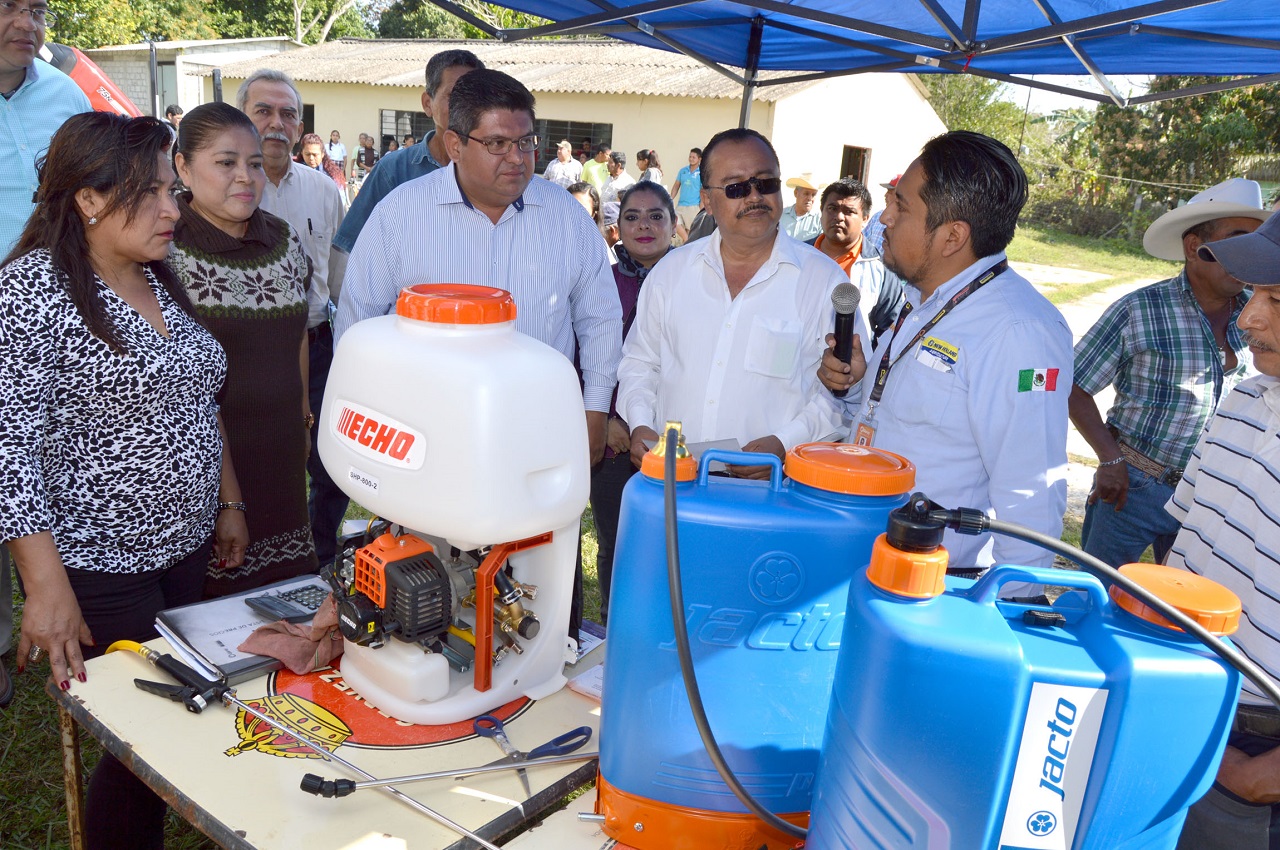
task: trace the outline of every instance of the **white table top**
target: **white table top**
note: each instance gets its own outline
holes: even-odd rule
[[[380,790],[364,788],[345,798],[325,799],[299,790],[303,774],[316,773],[327,779],[352,778],[345,769],[299,747],[283,748],[280,733],[240,710],[214,705],[197,716],[179,704],[137,689],[133,678],[170,683],[167,676],[134,653],[117,652],[88,663],[88,683],[71,682],[71,691],[56,695],[77,721],[169,801],[185,817],[224,846],[268,850],[294,848],[457,848],[477,846]],[[469,722],[437,727],[415,726],[390,719],[349,692],[336,669],[299,677],[286,671],[244,683],[237,688],[239,698],[278,719],[305,724],[335,742],[336,753],[379,778],[485,765],[503,756],[495,742],[475,736]],[[594,761],[527,768],[533,796],[526,802],[515,771],[406,784],[400,790],[491,841],[501,838],[594,777]],[[499,710],[513,744],[525,752],[579,725],[599,729],[600,704],[566,688],[536,703],[520,699]],[[570,676],[599,661],[604,652],[598,649],[570,670]],[[595,752],[599,743],[595,735],[582,750]],[[168,653],[163,639],[147,645]]]

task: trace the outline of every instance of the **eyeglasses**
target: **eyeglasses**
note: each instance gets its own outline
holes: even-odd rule
[[[727,199],[739,199],[747,197],[750,193],[753,185],[761,195],[772,195],[780,192],[782,184],[781,177],[772,177],[762,178],[752,177],[747,180],[718,187],[704,185],[703,188],[710,189],[718,189],[723,190]]]
[[[55,25],[57,20],[56,14],[45,7],[22,7],[14,0],[0,0],[0,20],[16,19],[24,12],[28,14],[35,25],[42,27]]]
[[[515,140],[503,138],[484,140],[467,134],[465,138],[482,144],[491,155],[500,156],[507,154],[514,144],[520,152],[527,153],[536,151],[541,138],[535,134],[527,135]]]

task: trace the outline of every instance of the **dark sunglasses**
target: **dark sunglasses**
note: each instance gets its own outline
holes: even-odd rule
[[[780,192],[782,181],[780,177],[772,177],[762,178],[752,177],[747,180],[722,186],[703,186],[707,189],[718,189],[723,190],[727,199],[740,199],[748,196],[753,185],[761,195],[772,195]]]

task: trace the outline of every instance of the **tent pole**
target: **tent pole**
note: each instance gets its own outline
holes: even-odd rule
[[[752,102],[757,83],[764,25],[764,20],[763,16],[758,15],[753,18],[747,53],[747,60],[744,67],[744,76],[745,80],[740,115],[739,128],[745,128],[749,124]]]

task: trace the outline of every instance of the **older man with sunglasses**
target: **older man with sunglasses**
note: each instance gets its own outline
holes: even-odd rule
[[[840,430],[840,412],[814,375],[825,348],[824,337],[835,324],[830,292],[849,279],[837,264],[814,248],[779,231],[782,207],[778,157],[769,141],[755,130],[737,129],[720,132],[703,148],[702,200],[720,226],[713,235],[668,253],[653,269],[640,292],[635,321],[624,343],[617,409],[632,430],[633,461],[637,463],[666,420],[680,420],[688,442],[735,440],[747,451],[782,455],[799,443],[822,439]],[[729,470],[742,477],[768,477],[768,466],[743,466]],[[867,337],[860,316],[857,331]]]

